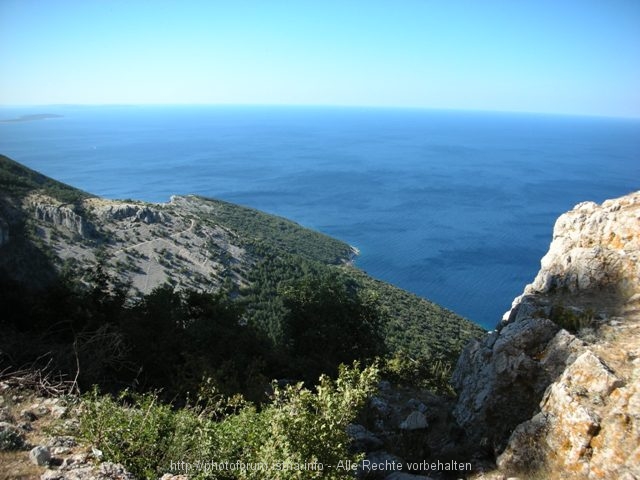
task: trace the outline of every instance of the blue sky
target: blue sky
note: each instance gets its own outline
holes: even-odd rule
[[[356,105],[539,112],[640,117],[640,0],[504,0],[413,0],[312,0],[145,1],[93,0],[0,0],[0,105],[81,104],[231,104]]]

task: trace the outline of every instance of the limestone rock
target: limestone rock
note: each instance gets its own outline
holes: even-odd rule
[[[469,444],[481,444],[503,446],[514,428],[533,415],[546,388],[566,367],[566,363],[581,347],[582,343],[566,331],[561,332],[556,324],[546,318],[524,318],[506,325],[500,332],[494,332],[464,348],[451,380],[459,395],[453,414],[465,430]]]
[[[97,467],[79,459],[78,461],[72,462],[65,466],[65,464],[59,469],[49,469],[41,476],[41,480],[133,480],[136,478],[121,465],[108,462],[104,462]]]
[[[61,470],[68,470],[81,468],[84,466],[91,466],[88,460],[89,456],[85,453],[80,453],[68,456],[64,458],[60,467]],[[56,448],[61,448],[60,446]]]
[[[51,408],[51,413],[52,417],[56,419],[60,419],[67,414],[68,408],[60,405],[55,406]]]
[[[400,424],[399,428],[403,430],[416,430],[425,429],[428,427],[428,423],[424,413],[418,411],[414,411],[409,414],[405,420]]]
[[[51,453],[47,446],[35,446],[29,453],[29,457],[32,463],[39,466],[43,466],[48,465],[51,459]]]
[[[531,468],[531,462],[550,470],[570,472],[580,478],[612,478],[622,465],[635,475],[640,474],[640,425],[638,421],[640,414],[640,397],[637,383],[622,389],[624,384],[603,362],[590,351],[585,351],[548,389],[541,403],[541,412],[528,421],[518,426],[511,437],[507,448],[498,459],[498,466],[505,471],[517,471]],[[538,439],[537,444],[532,449],[532,439]],[[532,450],[536,453],[534,459],[531,454]],[[630,400],[637,404],[629,405]]]
[[[128,219],[134,221],[139,221],[149,224],[162,223],[166,220],[166,216],[161,212],[144,205],[139,205],[125,203],[121,204],[112,204],[101,207],[97,210],[97,214],[101,217],[110,220],[123,220]]]
[[[47,470],[40,476],[40,480],[68,480],[64,473],[60,471],[56,470]]]
[[[77,446],[77,442],[75,438],[70,436],[55,436],[50,439],[48,443],[48,447],[62,447],[71,448]]]
[[[67,206],[37,203],[33,205],[34,211],[34,215],[37,220],[57,226],[65,228],[70,231],[78,234],[82,237],[86,238],[90,237],[94,234],[95,230],[94,226],[82,216]]]
[[[557,220],[549,251],[542,260],[540,272],[520,297],[516,298],[497,330],[464,349],[452,378],[459,395],[453,413],[471,441],[494,448],[501,476],[534,474],[539,477],[581,479],[640,478],[640,191],[619,199],[606,201],[600,206],[589,202],[580,204]]]
[[[640,219],[638,215],[640,211],[640,191],[615,200],[609,200],[599,206],[592,202],[585,202],[578,205],[572,210],[559,217],[554,227],[553,239],[548,252],[541,261],[541,268],[533,283],[527,287],[526,293],[545,293],[559,289],[566,289],[571,293],[609,286],[637,292],[640,285]]]
[[[135,480],[135,477],[129,472],[120,464],[109,462],[105,462],[100,465],[98,472],[98,480]]]

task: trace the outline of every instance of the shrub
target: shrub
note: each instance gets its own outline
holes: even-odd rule
[[[408,386],[416,386],[431,390],[434,392],[445,395],[452,395],[455,393],[450,383],[451,369],[451,364],[439,358],[435,358],[427,354],[415,357],[412,357],[405,352],[400,350],[391,357],[387,358],[384,365],[383,372],[384,377],[396,383]]]
[[[105,459],[125,465],[136,477],[155,478],[164,470],[168,471],[171,461],[181,460],[188,461],[205,451],[208,446],[202,441],[208,437],[203,431],[208,425],[193,412],[185,409],[173,411],[171,406],[159,402],[157,395],[149,393],[141,395],[124,392],[116,399],[108,396],[101,396],[95,390],[84,398],[80,428],[82,436],[88,439],[102,451]]]
[[[574,334],[579,333],[581,330],[591,328],[595,325],[595,312],[590,308],[584,311],[576,308],[569,307],[565,307],[561,305],[554,305],[551,310],[550,319],[560,327]]]
[[[377,367],[367,368],[360,372],[357,368],[348,369],[341,365],[338,379],[334,382],[326,376],[321,376],[315,393],[303,388],[301,384],[280,389],[275,389],[273,405],[262,413],[269,418],[269,435],[266,442],[261,445],[258,454],[258,461],[268,465],[273,465],[283,461],[285,465],[307,465],[311,467],[299,470],[294,468],[283,471],[277,478],[281,479],[308,478],[328,478],[333,479],[352,478],[347,471],[335,470],[339,462],[349,459],[355,462],[359,459],[348,452],[350,440],[346,433],[346,426],[352,422],[368,397],[373,393],[378,377]],[[314,466],[320,467],[314,471]]]
[[[325,376],[321,377],[315,393],[298,384],[280,388],[274,384],[272,402],[261,410],[237,397],[224,398],[208,385],[194,404],[178,410],[160,402],[156,394],[135,395],[124,392],[117,398],[99,395],[97,389],[85,396],[83,413],[81,417],[81,434],[103,452],[106,460],[122,463],[137,477],[154,478],[168,472],[176,473],[176,463],[191,464],[190,478],[267,479],[280,480],[318,478],[340,479],[351,478],[350,471],[333,468],[341,461],[350,460],[355,463],[360,457],[349,452],[349,439],[345,430],[376,386],[378,375],[377,366],[361,369],[356,363],[352,369],[341,366],[339,377],[334,381]],[[239,468],[218,470],[204,467],[206,463],[262,465],[264,469]]]
[[[15,429],[8,425],[0,426],[0,451],[4,451],[19,450],[23,448],[25,444],[24,439]]]

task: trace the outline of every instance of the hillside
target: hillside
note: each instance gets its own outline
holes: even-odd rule
[[[61,278],[78,280],[87,286],[94,280],[97,272],[109,277],[112,289],[126,291],[127,302],[139,301],[162,286],[176,291],[223,292],[242,313],[242,321],[256,328],[276,348],[288,343],[282,324],[291,310],[286,292],[299,287],[304,280],[333,278],[358,299],[375,304],[380,321],[373,334],[384,339],[386,356],[400,353],[416,362],[435,360],[443,362],[448,373],[463,345],[482,331],[476,325],[439,306],[370,277],[350,264],[355,252],[349,245],[282,218],[222,201],[192,196],[175,196],[167,203],[149,203],[131,200],[115,201],[96,197],[48,178],[1,155],[0,160],[0,226],[1,230],[0,268],[4,281],[14,281],[26,288],[47,289]]]
[[[173,197],[168,204],[102,200],[60,184],[1,158],[16,186],[1,198],[0,299],[5,308],[0,362],[0,462],[27,478],[75,479],[144,478],[185,479],[173,475],[187,472],[172,459],[186,459],[188,478],[366,478],[390,480],[544,478],[601,479],[640,477],[639,359],[640,300],[640,191],[602,204],[584,202],[557,219],[550,248],[534,281],[524,289],[496,330],[478,338],[478,327],[431,303],[372,278],[351,265],[351,247],[286,220],[227,203],[191,196]],[[230,464],[255,461],[267,470],[220,473],[206,470],[203,459]],[[60,396],[96,383],[117,395]],[[27,461],[30,442],[38,442],[31,455],[44,451],[54,457],[35,466]],[[455,357],[454,396],[446,382]],[[32,361],[15,373],[16,360]]]

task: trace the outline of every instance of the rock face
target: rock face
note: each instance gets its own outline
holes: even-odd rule
[[[547,478],[640,478],[640,260],[640,192],[601,204],[583,203],[557,219],[549,251],[542,260],[541,269],[535,279],[515,301],[496,331],[467,347],[461,356],[452,378],[459,395],[453,414],[465,432],[469,445],[484,445],[487,451],[496,455],[498,468],[506,474],[534,472]]]
[[[15,210],[19,213],[28,212],[25,221],[30,230],[52,255],[55,269],[92,264],[102,261],[108,272],[121,283],[130,285],[132,295],[145,294],[162,285],[169,283],[177,288],[188,288],[200,291],[214,291],[229,281],[240,288],[248,285],[247,275],[255,260],[245,249],[243,239],[232,230],[222,227],[215,219],[215,203],[193,197],[173,197],[172,203],[160,204],[102,199],[96,197],[86,198],[71,205],[37,191],[25,197]],[[19,222],[10,222],[10,217],[0,212],[10,226]],[[11,241],[19,245],[21,237],[15,234]],[[30,278],[33,274],[25,267],[24,277]],[[0,222],[0,241],[4,230]],[[95,256],[99,250],[102,258]],[[20,266],[26,263],[16,261]],[[19,271],[18,266],[11,271]]]
[[[515,426],[531,417],[536,411],[539,401],[550,382],[561,373],[582,346],[582,342],[566,331],[562,330],[551,320],[543,318],[525,318],[518,322],[508,324],[499,332],[494,332],[466,348],[459,359],[453,378],[454,386],[459,393],[459,398],[454,410],[454,415],[465,432],[469,443],[477,445],[494,452],[502,451],[509,435]]]
[[[640,285],[640,192],[619,199],[606,201],[600,207],[592,202],[585,202],[578,205],[571,211],[559,217],[554,228],[553,240],[548,253],[541,260],[541,269],[533,283],[526,288],[525,294],[538,294],[552,292],[559,289],[565,289],[572,294],[607,287],[622,289],[622,293],[637,292]]]
[[[108,205],[98,209],[97,214],[101,217],[110,220],[120,220],[129,219],[135,222],[138,221],[149,224],[162,223],[166,220],[166,215],[145,205],[125,204],[119,204],[115,205]]]
[[[63,227],[70,231],[78,234],[82,237],[90,237],[94,231],[94,226],[82,216],[77,213],[70,208],[65,206],[58,206],[50,204],[43,204],[37,203],[33,205],[35,218],[40,221],[52,224],[55,226]]]

